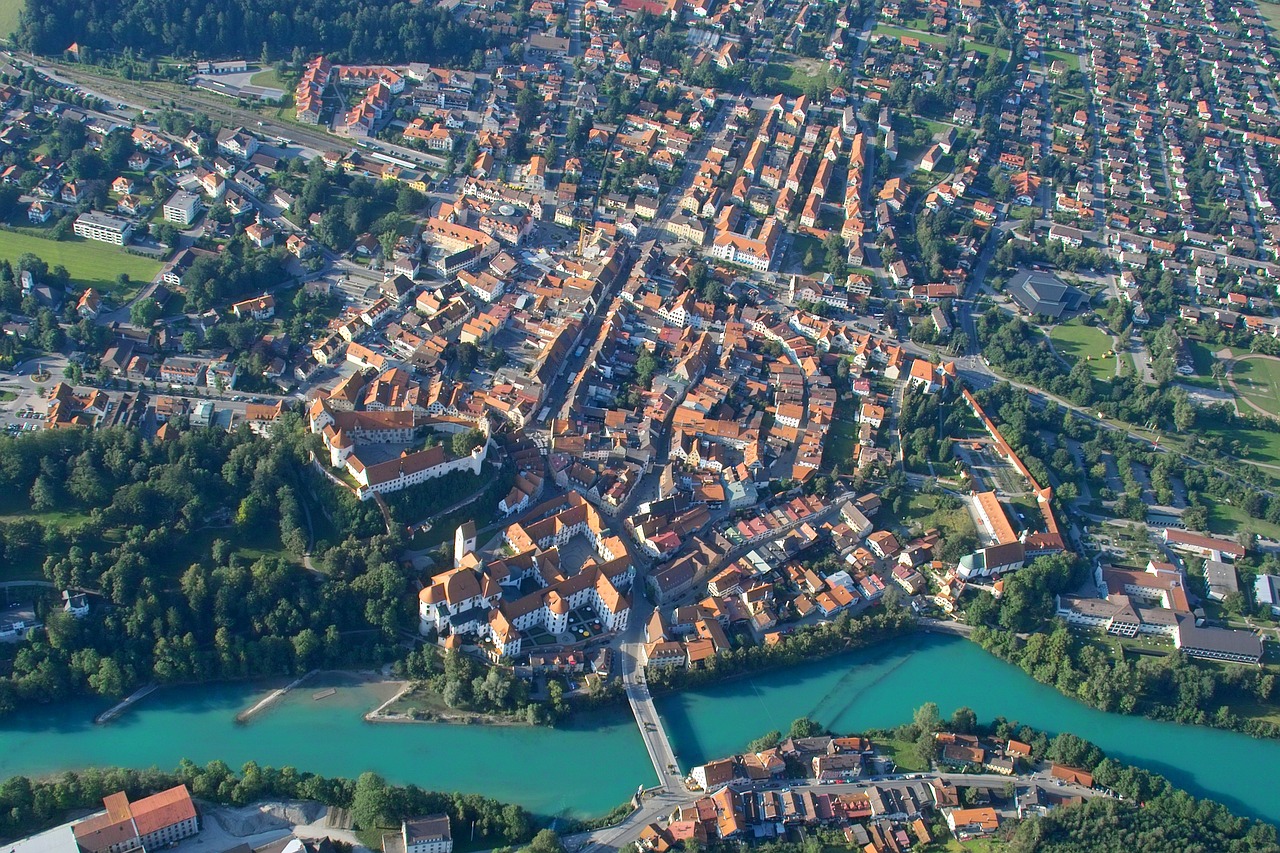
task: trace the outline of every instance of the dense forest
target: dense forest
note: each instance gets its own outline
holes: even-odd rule
[[[268,45],[274,57],[324,53],[341,60],[398,63],[412,61],[431,62],[464,59],[496,42],[492,34],[457,22],[448,11],[432,5],[380,0],[125,0],[42,0],[28,2],[20,20],[18,42],[23,48],[45,54],[59,54],[74,42],[98,50],[129,51],[146,56],[156,55],[259,58]]]
[[[0,839],[20,837],[40,830],[65,818],[69,810],[100,809],[103,796],[122,790],[134,800],[179,784],[186,784],[194,797],[209,802],[241,806],[265,799],[302,799],[351,810],[355,823],[364,830],[396,825],[407,816],[447,813],[455,826],[475,826],[475,840],[490,848],[514,844],[531,838],[534,826],[532,816],[522,807],[475,795],[428,792],[414,785],[393,786],[374,773],[365,773],[355,780],[324,777],[287,767],[278,769],[247,762],[238,774],[219,760],[200,767],[185,759],[174,772],[112,768],[94,768],[38,781],[16,775],[0,783]]]
[[[115,697],[146,681],[179,682],[301,672],[317,667],[368,664],[390,659],[398,631],[412,629],[413,608],[408,604],[409,571],[393,559],[400,542],[384,534],[327,545],[313,572],[298,564],[310,537],[310,482],[302,477],[311,441],[298,415],[287,415],[270,441],[248,432],[187,431],[166,442],[145,442],[126,429],[47,431],[17,438],[0,437],[0,489],[7,512],[38,515],[0,524],[0,555],[9,565],[40,566],[43,576],[59,588],[88,589],[102,593],[88,618],[75,619],[54,606],[39,614],[47,627],[27,644],[0,649],[0,713],[26,702],[47,702],[86,692]]]

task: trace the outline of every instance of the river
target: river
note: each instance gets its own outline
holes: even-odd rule
[[[92,764],[174,768],[183,756],[200,763],[221,758],[234,768],[249,760],[338,777],[373,769],[391,780],[434,789],[476,792],[521,804],[540,814],[599,815],[626,799],[639,784],[653,784],[654,774],[629,714],[621,710],[588,715],[567,729],[365,723],[360,715],[379,701],[376,687],[340,685],[337,693],[316,702],[311,696],[327,686],[323,678],[310,681],[246,725],[236,725],[233,716],[263,694],[263,687],[239,684],[157,691],[106,727],[91,724],[105,704],[85,701],[11,716],[0,725],[0,778],[15,774],[41,775]],[[786,730],[793,718],[809,715],[841,732],[893,726],[909,719],[915,707],[934,700],[946,716],[962,704],[973,708],[981,721],[1002,715],[1050,732],[1071,731],[1096,743],[1110,755],[1163,774],[1194,793],[1219,799],[1238,812],[1280,823],[1280,802],[1263,783],[1280,763],[1280,743],[1205,728],[1181,726],[1098,712],[1064,697],[965,640],[918,634],[887,646],[663,698],[658,703],[684,768],[743,749],[746,742],[770,729]]]

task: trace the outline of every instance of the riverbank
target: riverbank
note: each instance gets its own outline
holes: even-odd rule
[[[176,767],[186,758],[201,766],[216,759],[235,769],[248,762],[336,778],[374,771],[394,783],[414,783],[426,789],[484,793],[542,814],[573,818],[598,818],[656,779],[633,718],[620,707],[582,714],[562,726],[366,725],[362,715],[384,703],[400,686],[373,672],[360,675],[321,673],[248,725],[235,725],[235,714],[263,697],[262,681],[159,689],[128,714],[127,725],[94,726],[92,720],[102,707],[85,698],[14,713],[0,720],[0,779],[18,775],[56,780],[62,773],[88,767]],[[1119,760],[1159,772],[1190,792],[1226,803],[1235,811],[1280,823],[1280,801],[1258,779],[1270,778],[1280,761],[1280,744],[1211,728],[1195,728],[1093,710],[969,642],[920,631],[872,648],[658,697],[656,704],[680,759],[692,766],[735,752],[770,728],[786,731],[793,720],[804,715],[836,730],[854,731],[897,726],[927,700],[937,703],[945,714],[967,705],[984,721],[1000,715],[1048,732],[1071,731],[1092,741]],[[311,694],[329,685],[339,688],[336,695],[314,702]]]
[[[1226,730],[1265,740],[1280,741],[1280,725],[1275,721],[1279,711],[1280,689],[1274,665],[1252,667],[1230,662],[1207,662],[1190,658],[1170,646],[1166,654],[1153,655],[1127,648],[1120,639],[1074,631],[1058,624],[1051,634],[1016,635],[983,626],[975,630],[969,639],[992,656],[1020,668],[1037,681],[1058,691],[1061,695],[1099,711],[1179,724]]]
[[[529,722],[514,717],[472,712],[449,708],[437,694],[422,683],[383,681],[383,685],[394,685],[398,688],[393,695],[373,710],[363,714],[363,720],[373,723],[418,724],[422,725],[441,724],[452,725],[508,727],[534,727]]]
[[[709,658],[706,667],[694,670],[671,667],[646,669],[646,682],[653,696],[657,697],[692,689],[708,688],[739,678],[748,678],[882,645],[890,641],[920,633],[922,627],[914,616],[905,610],[881,611],[854,618],[845,613],[834,620],[804,627],[788,635],[775,644],[746,646],[738,650],[742,656]]]
[[[273,691],[249,708],[242,711],[236,715],[236,723],[246,723],[252,718],[275,703],[316,673],[316,671],[312,670],[284,686]]]

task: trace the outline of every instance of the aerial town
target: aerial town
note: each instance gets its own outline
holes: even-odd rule
[[[677,754],[655,696],[799,659],[815,636],[853,650],[867,621],[891,645],[914,631],[967,639],[1061,692],[1100,709],[1275,738],[1280,605],[1280,297],[1280,110],[1273,66],[1280,60],[1270,4],[1187,0],[1043,5],[956,0],[718,3],[714,0],[454,0],[426,6],[474,51],[450,61],[404,61],[339,47],[145,62],[85,36],[53,51],[15,42],[0,57],[0,454],[13,495],[0,515],[6,609],[0,617],[0,709],[43,698],[35,674],[48,644],[67,650],[123,610],[158,614],[167,591],[198,611],[195,576],[145,584],[72,545],[79,517],[105,547],[131,547],[162,514],[142,497],[122,512],[119,494],[146,488],[146,464],[96,460],[82,435],[128,436],[129,452],[224,478],[180,524],[217,575],[261,557],[360,599],[340,633],[378,635],[342,659],[338,628],[315,653],[296,613],[278,659],[241,647],[239,678],[393,664],[432,712],[389,699],[396,722],[523,713],[521,703],[627,703],[658,781],[619,827],[594,827],[573,850],[657,853],[836,832],[852,850],[903,851],[1006,833],[1029,817],[1123,793],[1009,735],[937,727],[920,773],[904,772],[892,737],[795,736],[692,767]],[[118,853],[185,841],[201,826],[186,784],[138,800],[106,791],[105,813],[30,838],[18,853]],[[113,657],[109,678],[98,646],[77,690],[126,699],[109,719],[161,683],[206,681],[199,668]],[[432,813],[383,825],[386,853],[451,853],[458,818]],[[193,617],[190,660],[216,643],[219,675],[233,672],[226,633]],[[1177,691],[1159,665],[1212,674],[1207,696]],[[465,657],[478,686],[428,687]],[[267,853],[324,853],[326,843],[300,833]],[[407,574],[360,586],[376,556]],[[520,684],[483,707],[485,673]],[[256,639],[285,629],[250,614]],[[17,532],[36,521],[44,541]]]

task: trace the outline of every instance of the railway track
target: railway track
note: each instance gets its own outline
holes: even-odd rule
[[[217,97],[201,95],[182,85],[145,81],[124,81],[83,71],[70,64],[49,61],[27,54],[14,54],[40,70],[51,72],[61,79],[93,90],[122,102],[137,106],[139,100],[144,100],[143,108],[158,109],[172,105],[203,113],[225,125],[257,129],[269,136],[289,139],[307,148],[319,151],[348,148],[360,144],[374,151],[414,163],[423,168],[441,169],[445,162],[444,158],[374,139],[356,140],[304,126],[265,117],[256,111],[235,107]]]

